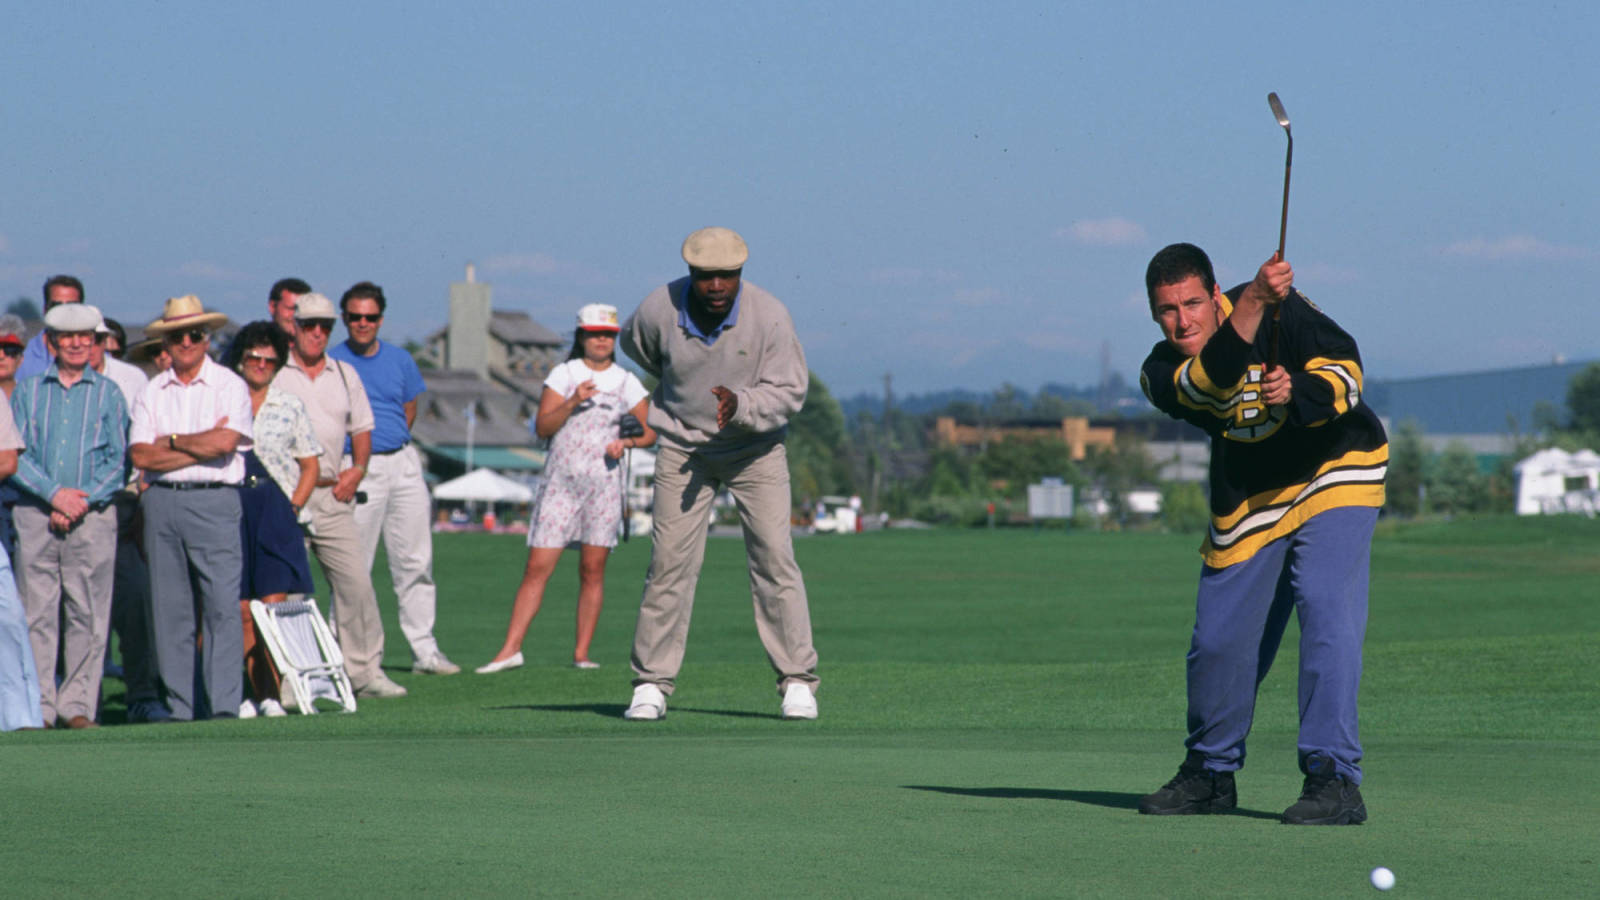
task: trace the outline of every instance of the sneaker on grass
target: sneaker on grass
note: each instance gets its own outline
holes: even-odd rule
[[[268,717],[283,717],[288,715],[288,713],[282,704],[277,700],[268,698],[259,703],[258,708],[261,715]]]
[[[645,683],[635,687],[630,705],[624,713],[624,719],[638,721],[652,721],[664,718],[666,711],[666,697],[656,684]]]
[[[425,674],[448,675],[460,672],[460,666],[452,662],[439,651],[435,651],[431,655],[415,661],[412,668],[413,673]]]
[[[787,686],[780,708],[782,718],[788,720],[815,720],[818,716],[818,706],[813,692],[808,685],[798,682],[792,682]]]
[[[1218,772],[1204,769],[1203,758],[1192,754],[1183,763],[1175,776],[1159,790],[1140,799],[1139,813],[1153,815],[1185,815],[1232,812],[1236,807],[1237,799],[1234,777],[1232,771]]]
[[[365,684],[355,689],[355,695],[359,698],[396,698],[406,696],[408,692],[406,688],[394,682],[382,673],[376,673],[372,679]]]

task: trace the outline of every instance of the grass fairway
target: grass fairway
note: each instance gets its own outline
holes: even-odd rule
[[[493,677],[470,674],[498,648],[524,552],[519,538],[438,535],[441,646],[469,672],[453,677],[412,676],[383,574],[391,673],[413,692],[406,700],[364,701],[359,714],[4,735],[4,896],[976,896],[1361,896],[1374,865],[1393,868],[1399,896],[1591,896],[1600,880],[1600,598],[1600,522],[1566,518],[1384,527],[1376,543],[1363,705],[1368,825],[1348,828],[1286,828],[1275,817],[1295,798],[1294,627],[1263,690],[1236,816],[1157,819],[1135,814],[1136,799],[1171,776],[1182,756],[1183,668],[1198,562],[1195,537],[1008,532],[905,532],[799,540],[822,663],[821,720],[780,722],[771,674],[754,633],[739,541],[711,540],[685,666],[666,721],[631,724],[619,718],[629,691],[628,647],[649,543],[634,540],[616,552],[592,672],[570,669],[576,558],[565,558],[524,650],[529,666]],[[120,683],[107,682],[107,721],[121,717]]]

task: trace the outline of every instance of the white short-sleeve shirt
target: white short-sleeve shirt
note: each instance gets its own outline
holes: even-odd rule
[[[571,359],[554,368],[543,384],[563,397],[571,396],[579,383],[592,379],[598,391],[609,393],[621,392],[625,409],[630,411],[642,400],[649,396],[641,381],[631,372],[615,363],[600,371],[591,370],[582,359]]]

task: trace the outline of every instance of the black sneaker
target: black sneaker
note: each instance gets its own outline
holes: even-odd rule
[[[1301,795],[1298,801],[1282,814],[1282,823],[1294,825],[1359,825],[1367,819],[1367,812],[1359,788],[1342,775],[1326,774],[1308,774],[1305,779]]]
[[[1176,776],[1157,791],[1142,798],[1139,805],[1139,813],[1154,815],[1184,815],[1231,812],[1236,806],[1237,800],[1233,772],[1217,772],[1206,770],[1201,759],[1192,756],[1183,763]]]

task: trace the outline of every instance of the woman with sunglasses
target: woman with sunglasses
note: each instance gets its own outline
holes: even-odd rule
[[[311,593],[313,585],[302,529],[310,518],[303,509],[316,484],[320,450],[307,411],[297,396],[272,386],[273,379],[288,359],[288,340],[271,321],[254,321],[243,327],[230,344],[225,364],[239,373],[248,386],[253,414],[253,451],[246,453],[246,484],[241,489],[241,534],[245,566],[240,585],[246,679],[256,700],[241,705],[241,719],[259,712],[270,717],[286,714],[279,697],[279,680],[255,631],[248,603],[253,598],[269,604],[283,601],[289,593]]]
[[[580,582],[574,667],[589,669],[599,667],[589,659],[589,648],[603,603],[605,565],[620,529],[622,484],[619,461],[628,449],[651,446],[657,435],[647,424],[641,437],[621,438],[620,419],[629,413],[644,424],[648,413],[648,393],[636,376],[615,364],[615,340],[619,327],[616,308],[594,303],[581,308],[569,360],[553,370],[546,380],[533,430],[549,442],[543,488],[534,506],[528,537],[529,554],[520,586],[517,590],[505,643],[494,659],[475,671],[488,674],[522,666],[521,644],[542,603],[543,590],[565,547],[575,541],[580,542]]]

